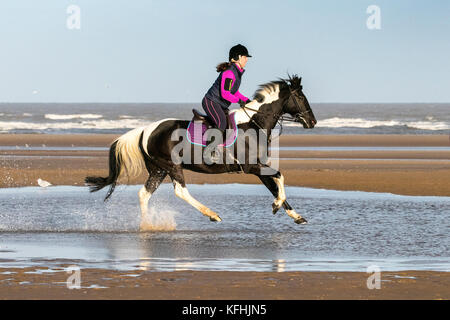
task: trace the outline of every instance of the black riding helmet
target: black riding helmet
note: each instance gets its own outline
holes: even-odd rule
[[[231,59],[237,60],[239,59],[239,55],[243,56],[252,57],[248,52],[247,48],[244,46],[240,44],[237,44],[230,49],[229,54],[229,61],[233,60]]]

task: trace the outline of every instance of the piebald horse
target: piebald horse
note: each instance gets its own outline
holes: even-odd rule
[[[189,121],[176,119],[163,119],[147,126],[136,128],[122,135],[111,143],[109,154],[109,177],[86,177],[85,182],[90,188],[90,192],[95,192],[109,185],[109,190],[106,195],[105,201],[110,197],[116,185],[118,178],[125,173],[129,176],[138,176],[144,167],[148,170],[149,177],[138,193],[142,217],[142,221],[146,220],[149,199],[168,174],[174,186],[175,195],[184,200],[213,221],[222,221],[218,214],[191,196],[186,187],[183,169],[209,174],[232,173],[243,173],[256,175],[275,197],[272,207],[274,215],[283,206],[287,214],[298,224],[304,224],[308,222],[290,206],[286,199],[284,184],[284,176],[276,169],[269,170],[269,174],[263,174],[261,169],[270,167],[260,161],[248,161],[249,157],[245,155],[245,161],[240,162],[236,159],[237,153],[237,142],[227,150],[234,155],[236,161],[207,164],[203,161],[199,163],[183,162],[177,163],[173,161],[172,152],[180,140],[173,141],[172,134],[176,129],[184,129],[188,127]],[[272,131],[279,120],[286,120],[284,114],[292,121],[302,124],[305,129],[313,128],[317,122],[307,99],[302,91],[301,78],[296,75],[274,81],[259,86],[252,101],[229,113],[233,115],[238,128],[244,132],[249,129],[265,131],[264,139],[269,143]],[[250,143],[244,142],[247,152]],[[224,158],[227,152],[223,152]]]

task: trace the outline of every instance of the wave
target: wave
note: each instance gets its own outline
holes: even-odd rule
[[[5,133],[18,130],[20,131],[27,130],[34,131],[57,130],[65,130],[70,132],[70,130],[122,130],[133,129],[137,127],[150,125],[157,120],[133,118],[130,116],[120,115],[118,119],[111,120],[101,119],[104,116],[97,114],[72,114],[68,115],[54,114],[46,114],[45,118],[51,120],[46,122],[10,121],[0,121],[0,132]],[[352,128],[367,129],[384,127],[399,128],[433,131],[446,130],[450,130],[450,122],[434,120],[430,118],[422,121],[382,120],[373,120],[361,118],[348,118],[334,117],[317,121],[316,128],[326,128],[330,129],[343,128]],[[284,123],[283,125],[289,127],[297,127],[299,123]]]
[[[103,117],[102,115],[96,114],[68,114],[64,115],[60,114],[45,114],[45,118],[53,120],[61,120],[80,119],[98,119]]]
[[[402,127],[406,127],[414,129],[429,130],[450,130],[450,122],[442,121],[433,121],[429,117],[429,121],[411,121],[389,120],[372,120],[360,118],[346,118],[334,117],[327,119],[319,120],[315,128],[358,128],[367,129],[377,127],[395,127],[397,126]],[[297,124],[285,124],[288,126],[299,125]]]
[[[104,129],[132,129],[137,127],[150,125],[153,121],[151,121],[140,119],[132,119],[110,120],[100,119],[102,120],[86,120],[75,122],[46,122],[40,123],[32,122],[10,121],[0,121],[0,132],[7,132],[15,130],[45,130],[54,129],[59,130],[63,129],[67,130],[74,129],[95,129],[99,130]]]

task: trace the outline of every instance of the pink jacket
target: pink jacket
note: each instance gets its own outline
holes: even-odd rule
[[[245,102],[249,100],[248,98],[243,95],[238,91],[234,94],[232,94],[228,88],[228,91],[225,87],[229,82],[229,88],[231,88],[233,83],[234,83],[235,79],[234,73],[230,70],[227,70],[223,72],[221,84],[221,92],[222,98],[226,99],[232,103],[237,103],[241,100]],[[236,67],[242,72],[243,70],[243,68],[242,70],[236,62]],[[229,79],[228,81],[226,80]]]

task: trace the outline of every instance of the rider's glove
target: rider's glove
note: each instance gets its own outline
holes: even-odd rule
[[[248,100],[244,102],[245,101],[239,100],[239,104],[242,108],[243,107],[251,101],[249,98]]]

